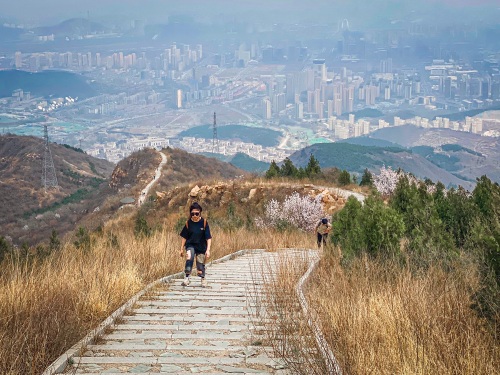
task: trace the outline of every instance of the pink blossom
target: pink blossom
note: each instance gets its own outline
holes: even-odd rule
[[[318,221],[325,216],[325,214],[321,200],[322,196],[320,195],[314,198],[309,196],[302,196],[296,192],[291,195],[286,197],[282,204],[273,199],[266,204],[264,217],[255,219],[257,227],[268,228],[275,227],[281,222],[286,222],[302,230],[309,231],[313,230]]]

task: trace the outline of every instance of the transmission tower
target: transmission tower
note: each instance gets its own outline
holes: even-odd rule
[[[214,112],[213,131],[213,138],[212,149],[212,153],[219,153],[219,142],[217,132],[216,113]]]
[[[47,125],[44,125],[44,150],[43,165],[42,180],[42,184],[46,192],[50,188],[58,186],[58,183],[55,169],[51,153],[49,144],[48,129]]]

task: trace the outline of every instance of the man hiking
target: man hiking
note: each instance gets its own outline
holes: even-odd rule
[[[196,257],[196,260],[197,275],[201,278],[201,286],[206,288],[207,284],[205,276],[205,261],[210,258],[211,238],[210,228],[205,218],[201,218],[202,207],[196,202],[190,206],[190,218],[184,226],[180,234],[182,238],[180,255],[186,257],[185,270],[185,277],[181,284],[187,287],[190,283],[190,277],[194,261]]]
[[[329,233],[332,227],[333,226],[329,223],[327,218],[322,218],[317,224],[315,228],[315,231],[317,235],[317,240],[318,248],[321,248],[322,243],[325,247],[327,244],[327,240],[326,242]]]

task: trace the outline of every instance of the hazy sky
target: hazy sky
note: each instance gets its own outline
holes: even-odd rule
[[[278,9],[284,9],[286,13],[298,17],[302,14],[307,17],[316,15],[323,20],[331,15],[333,19],[338,12],[347,12],[352,13],[354,18],[357,10],[361,12],[370,8],[386,12],[422,11],[448,6],[456,8],[469,8],[468,12],[482,13],[486,8],[493,9],[497,12],[500,6],[498,0],[328,0],[77,0],[2,0],[0,7],[0,15],[9,19],[32,24],[39,24],[56,23],[68,18],[79,17],[86,17],[89,12],[91,17],[99,19],[105,16],[127,18],[137,18],[146,19],[151,22],[165,22],[170,14],[189,12],[198,17],[211,17],[217,14],[224,13],[244,15],[245,14],[274,12]],[[484,11],[485,16],[492,13]]]

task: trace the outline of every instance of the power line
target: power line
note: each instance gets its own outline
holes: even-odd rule
[[[217,132],[216,114],[214,111],[213,124],[213,136],[212,149],[212,153],[219,153],[219,142]]]
[[[44,128],[44,152],[43,163],[42,180],[42,184],[46,192],[50,188],[54,187],[58,187],[58,183],[55,169],[50,149],[49,142],[48,131],[48,127],[45,123]]]

